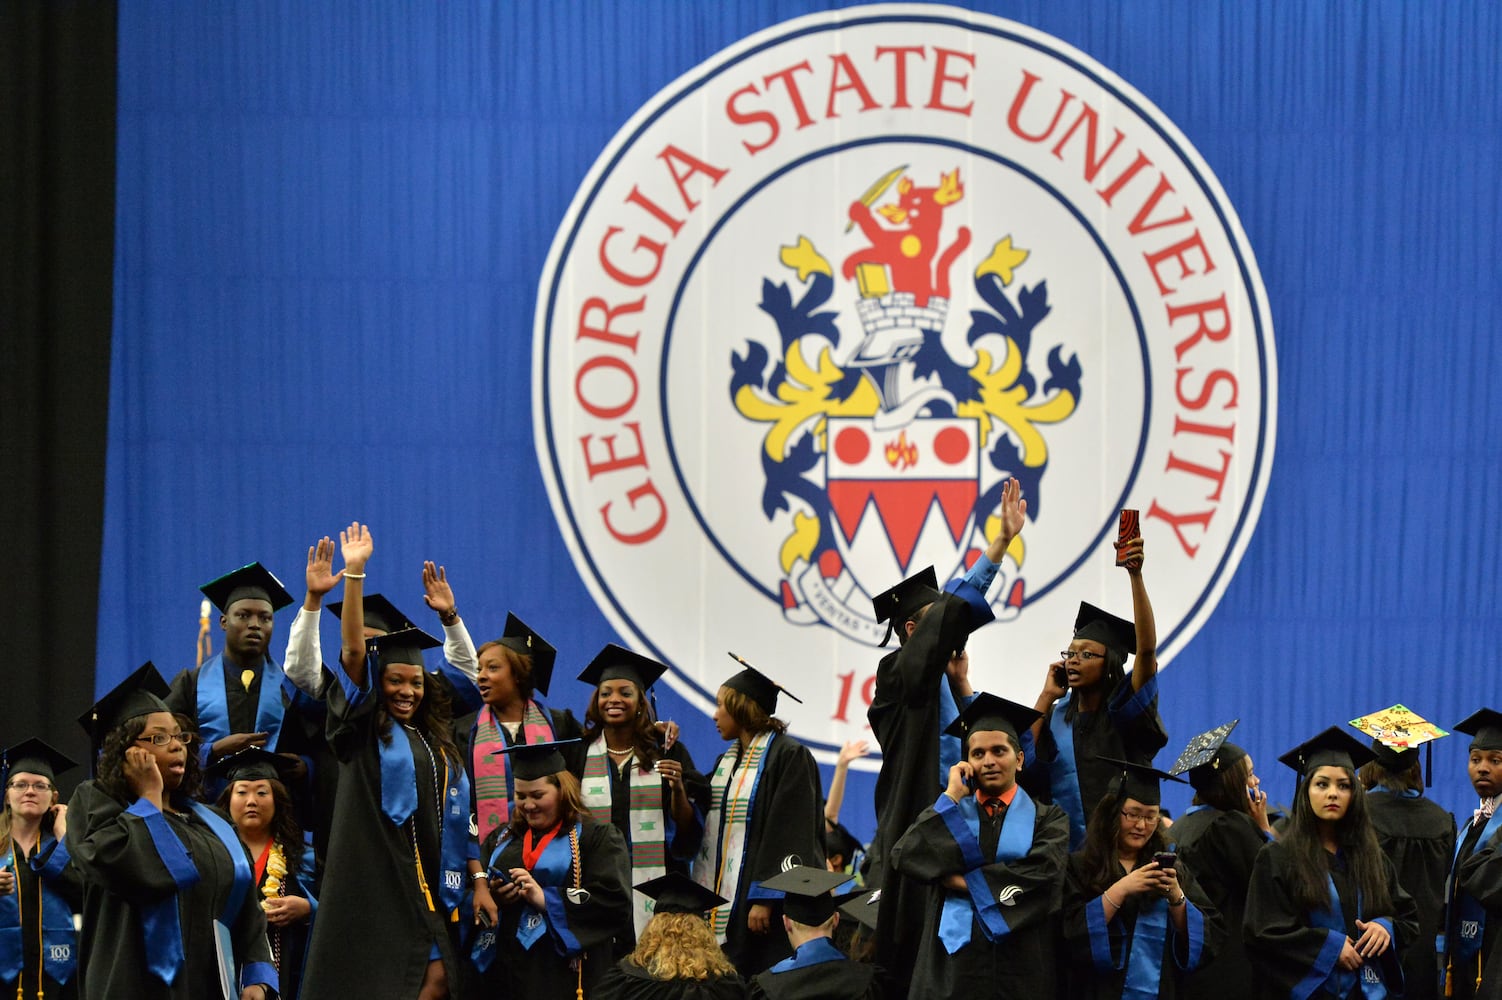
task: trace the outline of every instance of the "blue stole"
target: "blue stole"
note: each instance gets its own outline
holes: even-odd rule
[[[994,941],[1011,930],[1000,912],[999,901],[992,901],[990,889],[981,870],[987,862],[979,850],[979,811],[972,795],[957,803],[942,793],[935,806],[947,829],[960,848],[966,869],[965,880],[969,889],[969,896],[946,891],[940,919],[939,936],[947,952],[952,955],[970,942],[973,918],[978,920],[987,939]],[[1036,805],[1019,786],[1010,806],[1005,813],[994,857],[994,863],[1006,863],[1022,859],[1031,850],[1036,822]]]
[[[1466,839],[1463,834],[1457,837],[1455,851],[1446,887],[1446,896],[1452,912],[1446,922],[1445,932],[1456,927],[1458,939],[1453,942],[1453,956],[1466,962],[1479,954],[1482,945],[1487,910],[1473,897],[1461,890],[1456,883],[1460,861],[1460,852]],[[1481,850],[1502,828],[1502,808],[1497,808],[1475,843],[1475,850]],[[1444,955],[1447,941],[1446,932],[1442,934],[1437,942],[1439,954]]]
[[[39,861],[50,853],[50,857],[43,868],[25,860],[13,842],[11,850],[12,869],[29,862],[41,878],[38,885],[38,895],[41,906],[41,934],[43,971],[55,981],[66,984],[76,970],[76,936],[71,908],[55,893],[47,890],[47,882],[61,872],[70,857],[63,842],[54,841],[50,851],[40,842],[35,858]],[[25,957],[22,952],[21,899],[22,887],[18,876],[13,893],[0,897],[0,980],[7,982],[16,981],[23,971]],[[26,919],[35,921],[35,913],[26,913]]]
[[[197,684],[197,721],[201,739],[208,744],[231,734],[227,700],[224,662],[222,652],[204,663],[199,672]],[[280,666],[268,656],[263,660],[255,726],[253,731],[270,733],[269,746],[275,746],[284,716],[285,708],[282,701],[283,689],[290,684]]]
[[[829,937],[817,937],[809,940],[795,950],[792,956],[773,965],[769,971],[774,974],[787,972],[831,962],[848,960],[846,955],[838,949]]]
[[[1072,726],[1065,721],[1065,713],[1074,693],[1071,689],[1053,706],[1049,721],[1049,729],[1055,745],[1057,757],[1050,769],[1050,784],[1053,802],[1065,812],[1069,819],[1071,851],[1078,850],[1083,845],[1085,834],[1085,818],[1078,778]]]
[[[544,912],[540,912],[524,902],[516,937],[527,951],[547,932],[550,923],[559,940],[561,953],[570,956],[579,954],[582,949],[568,927],[566,914],[562,910],[563,891],[570,887],[569,875],[572,867],[572,846],[568,831],[561,828],[543,851],[537,863],[530,871],[544,893]],[[575,824],[574,831],[576,835],[582,830],[582,824]]]
[[[1367,794],[1383,793],[1406,799],[1415,799],[1421,797],[1421,792],[1417,789],[1411,789],[1393,790],[1379,784],[1373,786]]]
[[[452,916],[465,894],[469,839],[468,811],[469,785],[467,774],[462,767],[453,767],[440,748],[433,746],[432,750],[442,768],[443,809],[437,818],[440,826],[440,859],[441,877],[438,881],[438,894],[446,916]],[[381,778],[381,808],[386,818],[399,827],[413,817],[418,806],[415,762],[409,737],[398,723],[393,722],[391,740],[377,739]]]
[[[1361,996],[1369,1000],[1385,1000],[1388,994],[1379,965],[1372,960],[1366,960],[1359,972],[1343,970],[1334,962],[1347,937],[1341,902],[1332,877],[1327,874],[1328,902],[1326,908],[1310,911],[1310,925],[1332,932],[1320,954],[1322,960],[1331,952],[1330,970],[1323,980],[1318,980],[1318,967],[1325,963],[1317,960],[1316,966],[1293,990],[1293,997],[1308,997],[1318,986],[1337,997]],[[1359,893],[1356,911],[1359,917],[1363,912]],[[1383,921],[1391,937],[1393,931],[1387,922]],[[1393,937],[1391,947],[1396,947],[1397,939]]]
[[[956,596],[965,601],[969,608],[970,628],[972,632],[996,619],[985,592],[996,575],[996,567],[982,554],[965,577],[952,580],[945,586],[945,592]],[[973,694],[963,705],[957,704],[950,687],[947,675],[939,676],[938,722],[939,732],[939,765],[938,784],[940,788],[947,786],[950,768],[963,758],[961,738],[947,734],[948,727],[958,718],[960,710],[974,700]]]

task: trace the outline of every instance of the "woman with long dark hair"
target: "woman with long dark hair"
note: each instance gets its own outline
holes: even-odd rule
[[[78,785],[69,804],[66,844],[84,880],[83,918],[79,941],[79,993],[88,1000],[200,1000],[229,993],[245,1000],[267,1000],[279,987],[265,932],[267,923],[254,890],[250,862],[227,817],[193,798],[202,782],[189,719],[169,711],[163,699],[169,687],[149,662],[102,699],[80,720],[100,750],[95,778]],[[227,928],[230,964],[225,962],[217,925]]]
[[[1185,974],[1210,961],[1226,936],[1225,924],[1198,886],[1191,868],[1171,852],[1160,822],[1160,780],[1180,780],[1149,766],[1113,760],[1103,762],[1119,770],[1115,791],[1101,800],[1093,811],[1084,848],[1070,857],[1066,873],[1063,904],[1065,940],[1073,958],[1066,996],[1106,998],[1147,995],[1168,998],[1181,996]]]
[[[584,756],[578,767],[584,805],[601,820],[608,819],[624,836],[631,859],[633,885],[650,882],[672,871],[687,873],[701,842],[710,789],[681,742],[666,745],[647,698],[651,687],[667,668],[662,664],[614,644],[608,644],[577,678],[595,687],[585,715]],[[649,896],[633,895],[633,934],[617,944],[617,954],[628,953],[655,910]]]
[[[342,533],[344,604],[340,618],[342,647],[337,683],[329,686],[328,740],[341,768],[318,916],[313,927],[303,986],[306,996],[441,1000],[459,989],[459,907],[466,893],[466,869],[473,850],[469,835],[469,787],[461,756],[453,740],[450,705],[440,686],[430,685],[422,651],[441,643],[420,629],[409,628],[365,640],[362,589],[373,544],[368,528],[356,522]]]
[[[1257,854],[1249,886],[1244,927],[1246,949],[1256,976],[1258,996],[1284,998],[1380,996],[1401,992],[1400,948],[1411,942],[1417,926],[1414,902],[1398,883],[1393,865],[1382,852],[1367,813],[1366,795],[1355,775],[1358,766],[1371,759],[1371,750],[1339,728],[1332,727],[1279,758],[1301,776],[1290,817],[1279,838]]]
[[[508,825],[492,834],[482,849],[498,914],[494,928],[480,934],[471,955],[481,973],[481,995],[530,1000],[569,1000],[589,995],[613,963],[612,941],[628,932],[630,921],[629,863],[623,837],[611,823],[595,821],[582,804],[578,781],[566,766],[562,749],[576,749],[573,742],[519,745],[501,751],[511,756],[516,805]]]
[[[310,924],[318,902],[312,892],[314,869],[312,848],[306,846],[285,778],[291,766],[287,759],[254,746],[214,762],[208,770],[227,782],[216,804],[227,812],[252,861],[257,898],[267,917],[269,942],[283,1000],[297,1000]]]

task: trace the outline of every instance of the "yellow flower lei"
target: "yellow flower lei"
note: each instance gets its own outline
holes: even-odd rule
[[[278,897],[282,894],[283,886],[283,880],[287,873],[285,857],[281,847],[274,839],[269,846],[265,881],[261,889],[263,897],[262,905],[264,910],[267,900]]]

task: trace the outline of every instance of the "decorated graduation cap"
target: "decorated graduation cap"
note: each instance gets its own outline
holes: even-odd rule
[[[1473,737],[1470,750],[1502,750],[1502,714],[1489,708],[1482,708],[1454,726],[1456,730]]]
[[[532,658],[532,683],[534,690],[545,696],[548,692],[556,657],[556,649],[514,614],[509,611],[502,636],[498,641],[502,645],[518,653]]]
[[[511,773],[516,780],[538,780],[568,769],[562,752],[563,748],[575,746],[583,742],[579,738],[565,740],[527,744],[518,744],[502,748],[492,752],[508,755],[511,762]]]
[[[1117,653],[1123,658],[1136,652],[1136,631],[1134,622],[1109,613],[1086,602],[1081,602],[1074,626],[1074,638],[1098,642]]]
[[[784,893],[783,912],[790,920],[807,925],[816,926],[824,923],[834,914],[841,900],[836,898],[835,891],[851,881],[851,876],[842,872],[830,872],[823,868],[800,865],[789,868],[762,882],[763,888]]]
[[[666,665],[614,643],[605,646],[578,676],[578,680],[597,687],[609,680],[628,680],[641,692],[645,692],[660,678],[667,669]]]
[[[31,738],[6,749],[0,757],[0,780],[8,782],[12,774],[21,773],[33,774],[46,778],[55,785],[57,774],[64,773],[76,766],[76,762],[40,739]]]
[[[1182,784],[1187,783],[1182,779],[1152,766],[1100,755],[1098,761],[1119,767],[1121,773],[1115,784],[1115,798],[1119,802],[1129,797],[1147,806],[1158,806],[1161,802],[1160,782],[1171,781]]]
[[[1339,727],[1330,727],[1279,757],[1279,761],[1304,777],[1323,766],[1339,766],[1353,771],[1375,758],[1371,749]]]
[[[924,606],[938,600],[941,596],[934,567],[930,566],[871,599],[877,623],[886,623],[887,628],[880,646],[886,646],[898,624],[909,620]]]
[[[1247,756],[1245,750],[1228,740],[1229,735],[1240,722],[1236,719],[1193,737],[1181,752],[1178,758],[1168,771],[1173,775],[1187,774],[1189,783],[1198,791],[1202,792],[1214,786],[1223,771]]]
[[[1019,747],[1021,734],[1029,729],[1042,715],[1035,709],[982,691],[949,726],[944,733],[964,740],[973,731],[1000,731],[1009,734]]]
[[[411,627],[373,637],[367,640],[367,651],[374,654],[378,665],[384,667],[393,664],[408,664],[420,666],[426,671],[422,650],[441,646],[441,641],[419,628]]]
[[[1397,774],[1408,771],[1419,762],[1419,747],[1424,747],[1432,769],[1432,745],[1435,740],[1448,736],[1447,732],[1424,719],[1402,704],[1397,705],[1351,720],[1349,724],[1372,738],[1371,748],[1377,764],[1390,773]]]
[[[414,623],[380,593],[364,594],[362,600],[363,626],[379,632],[388,633],[415,627]],[[328,610],[337,617],[342,617],[343,601],[327,604]]]
[[[653,913],[681,913],[702,914],[727,904],[729,901],[680,872],[670,872],[662,876],[638,884],[633,887],[654,901]]]
[[[273,611],[277,611],[293,603],[293,597],[273,574],[258,562],[252,562],[203,585],[199,589],[222,613],[226,613],[229,607],[238,601],[246,599],[259,599],[269,603]]]
[[[841,904],[838,909],[841,914],[857,922],[869,931],[875,932],[882,892],[880,888],[858,892]]]
[[[163,699],[169,692],[169,687],[152,662],[148,661],[118,684],[78,718],[79,723],[89,735],[95,752],[101,747],[107,734],[131,719],[159,712],[172,712]]]
[[[774,715],[779,692],[786,694],[795,701],[801,704],[802,700],[771,679],[734,652],[728,652],[729,656],[745,668],[741,671],[734,674],[721,685],[744,694],[765,711],[768,716]]]
[[[295,762],[260,747],[251,746],[220,758],[205,769],[206,774],[232,782],[236,781],[275,780],[286,781],[291,770],[296,766]]]

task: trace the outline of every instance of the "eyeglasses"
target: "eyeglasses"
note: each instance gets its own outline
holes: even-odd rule
[[[23,793],[28,792],[46,793],[52,791],[52,786],[45,782],[34,782],[14,781],[9,783],[8,787]]]
[[[1159,814],[1156,812],[1150,813],[1146,813],[1123,809],[1120,814],[1129,824],[1134,825],[1142,824],[1153,825],[1159,823]]]
[[[137,738],[137,742],[148,742],[158,747],[165,747],[175,740],[185,746],[191,746],[197,739],[196,734],[188,732],[180,732],[172,734],[160,733],[147,734]]]
[[[1096,659],[1103,659],[1105,655],[1091,651],[1080,650],[1078,651],[1072,650],[1066,650],[1059,653],[1060,658],[1065,662],[1076,660],[1087,663]]]

